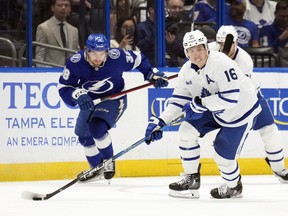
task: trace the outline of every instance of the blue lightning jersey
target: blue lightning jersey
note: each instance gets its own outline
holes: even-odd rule
[[[89,95],[93,100],[106,97],[122,91],[125,86],[125,82],[123,78],[123,72],[137,69],[144,75],[144,79],[147,80],[147,76],[151,74],[153,69],[147,58],[139,52],[131,51],[126,51],[116,48],[108,51],[107,59],[103,65],[99,67],[94,67],[87,61],[85,52],[82,50],[70,57],[67,62],[62,74],[59,79],[58,90],[63,101],[70,106],[74,106],[77,104],[72,97],[72,94],[76,89],[81,88],[87,90]]]

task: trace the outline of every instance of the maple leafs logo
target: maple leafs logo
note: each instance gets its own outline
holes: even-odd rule
[[[211,95],[211,94],[208,89],[204,88],[202,88],[201,94],[201,98],[203,98]]]

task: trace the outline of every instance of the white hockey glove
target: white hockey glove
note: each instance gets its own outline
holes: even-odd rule
[[[191,102],[186,103],[183,108],[182,111],[185,112],[185,119],[190,120],[196,120],[201,118],[204,112],[208,110],[207,108],[202,105],[201,98],[197,96],[198,97],[194,97]]]
[[[149,121],[149,123],[146,129],[145,136],[145,142],[148,146],[151,142],[158,140],[160,140],[163,136],[163,131],[159,130],[167,124],[161,119],[154,116],[152,116]]]
[[[77,89],[72,93],[72,97],[79,106],[81,111],[89,110],[93,110],[94,106],[93,100],[91,98],[87,93],[87,90],[83,89]]]
[[[154,85],[155,89],[156,88],[166,87],[168,84],[168,79],[166,75],[162,72],[158,71],[155,67],[153,70],[154,71],[149,72],[147,76],[147,80],[151,82],[155,82]]]

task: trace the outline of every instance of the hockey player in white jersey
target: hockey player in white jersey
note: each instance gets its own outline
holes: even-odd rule
[[[215,139],[214,146],[215,153],[214,158],[217,164],[223,179],[225,183],[217,188],[212,189],[210,193],[213,198],[219,199],[237,197],[242,197],[242,187],[240,171],[236,160],[240,153],[246,138],[253,125],[254,118],[260,113],[261,109],[254,86],[251,80],[241,71],[236,63],[223,53],[215,51],[208,51],[207,39],[201,31],[197,30],[186,33],[183,39],[183,45],[186,56],[189,60],[180,69],[176,86],[166,108],[160,116],[152,116],[146,129],[145,135],[147,144],[162,138],[163,132],[158,129],[169,123],[183,112],[185,113],[185,119],[179,129],[179,143],[180,155],[185,174],[183,180],[169,184],[169,195],[173,197],[199,198],[200,178],[200,146],[198,142],[199,138],[212,131],[220,129]]]
[[[222,51],[226,38],[227,34],[232,34],[234,38],[234,41],[228,54],[229,57],[236,62],[242,71],[247,76],[252,78],[255,84],[255,87],[258,91],[258,96],[262,110],[258,116],[253,129],[258,131],[264,143],[265,151],[267,155],[266,161],[270,166],[276,177],[283,183],[288,183],[288,171],[284,165],[283,140],[274,121],[274,118],[270,109],[268,102],[264,98],[260,90],[260,84],[256,82],[252,75],[253,69],[253,61],[249,54],[244,50],[237,45],[238,35],[236,29],[232,26],[228,26],[223,25],[219,29],[216,35],[216,41],[208,44],[210,50],[213,49],[213,50]]]

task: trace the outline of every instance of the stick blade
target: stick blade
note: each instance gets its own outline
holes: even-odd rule
[[[226,37],[224,45],[222,52],[226,54],[227,56],[228,54],[229,53],[234,40],[234,36],[231,34],[227,34]]]
[[[24,191],[23,193],[22,191],[21,198],[24,199],[38,201],[46,200],[47,199],[45,194],[39,194],[27,191]]]

